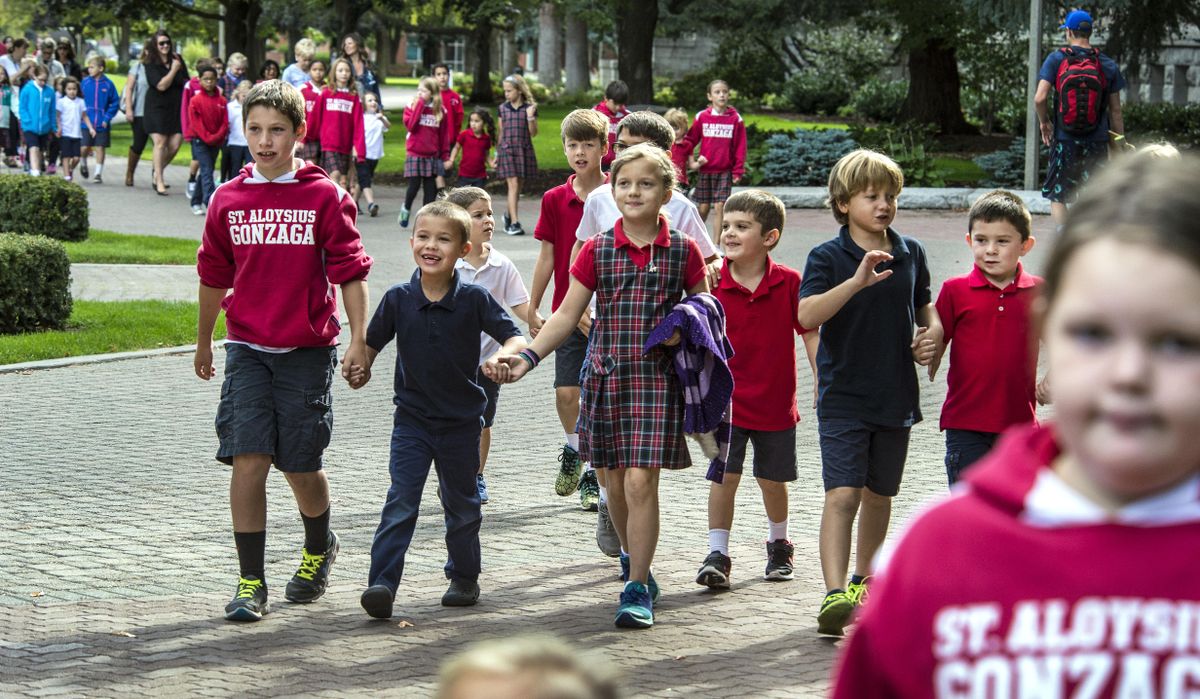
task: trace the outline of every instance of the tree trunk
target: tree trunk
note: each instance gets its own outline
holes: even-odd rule
[[[539,26],[537,62],[537,73],[539,81],[547,87],[557,86],[561,78],[559,67],[560,45],[560,24],[555,4],[551,2],[544,2],[540,4],[539,15]]]
[[[493,33],[492,28],[488,22],[481,20],[477,26],[472,30],[471,39],[476,56],[476,62],[474,72],[474,84],[469,99],[470,103],[490,105],[495,101],[490,80],[491,64],[491,38]]]
[[[375,69],[378,79],[382,82],[388,74],[390,67],[394,60],[395,47],[391,42],[389,32],[385,25],[381,24],[376,33],[376,46],[377,48],[374,59]]]
[[[131,23],[128,18],[122,17],[120,24],[118,38],[118,60],[121,72],[127,72],[130,61]]]
[[[358,30],[359,21],[364,14],[371,9],[372,3],[368,0],[334,0],[333,4],[335,13],[338,19],[338,35],[335,40],[336,52],[340,53],[341,45],[341,38],[347,34]]]
[[[616,0],[618,60],[618,76],[629,86],[629,99],[631,104],[650,104],[653,99],[653,79],[652,70],[653,40],[659,12],[658,3],[644,0]]]
[[[577,16],[571,16],[565,20],[566,30],[565,52],[566,56],[566,92],[571,93],[579,93],[588,90],[590,86],[589,53],[587,24]]]
[[[500,71],[506,75],[511,73],[517,66],[517,61],[516,43],[514,34],[510,31],[506,31],[502,37],[501,52],[501,64]]]
[[[262,5],[256,0],[225,0],[225,18],[226,48],[228,53],[241,52],[248,58],[247,76],[256,76],[263,59],[262,43],[257,36],[257,23],[262,11]]]
[[[910,79],[908,94],[901,110],[901,117],[923,123],[936,124],[942,134],[973,134],[978,132],[963,117],[960,95],[960,83],[955,48],[939,38],[931,38],[924,44],[909,50],[908,60]]]

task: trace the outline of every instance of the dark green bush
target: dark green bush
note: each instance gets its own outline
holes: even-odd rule
[[[810,186],[827,184],[830,171],[839,158],[857,148],[856,144],[846,131],[837,129],[819,130],[798,129],[791,133],[775,133],[766,138],[766,153],[761,169],[763,184],[790,186]]]
[[[878,78],[872,78],[863,84],[855,91],[848,104],[839,110],[839,114],[880,122],[895,122],[907,95],[908,80],[886,80]]]
[[[0,233],[0,335],[63,328],[71,312],[72,302],[70,291],[70,262],[62,243],[43,236],[36,236]]]
[[[936,125],[907,122],[900,124],[882,124],[872,127],[857,125],[850,128],[851,137],[862,147],[878,151],[891,157],[903,170],[905,186],[940,187],[945,185],[944,175],[938,167],[932,154],[934,136],[938,130]]]
[[[805,70],[794,75],[783,86],[782,95],[797,113],[819,115],[835,115],[841,107],[849,103],[850,95],[847,83],[840,75],[815,70]]]
[[[988,178],[980,182],[980,187],[993,187],[1022,188],[1024,184],[1025,150],[1025,139],[1017,136],[1008,149],[993,152],[976,157],[972,161],[990,174]],[[1038,182],[1044,181],[1048,163],[1048,150],[1040,147],[1041,154],[1039,160],[1040,168]]]
[[[89,226],[89,213],[87,197],[83,187],[56,177],[32,177],[25,175],[0,175],[0,223],[6,231],[30,235],[42,235],[62,240],[78,241],[86,239]]]
[[[1190,149],[1200,147],[1200,103],[1191,103],[1184,105],[1161,103],[1148,104],[1142,103],[1135,103],[1124,106],[1122,111],[1126,133],[1130,135],[1132,141],[1138,145],[1143,145],[1150,141],[1167,141],[1181,148]]]

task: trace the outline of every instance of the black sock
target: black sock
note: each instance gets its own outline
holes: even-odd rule
[[[855,574],[851,576],[850,581],[851,584],[862,584],[867,576],[857,575],[859,574]]]
[[[197,175],[191,175],[190,173],[188,181],[189,183],[193,183],[197,181]]]
[[[265,531],[257,532],[233,532],[237,549],[241,577],[254,577],[260,580],[265,580]]]
[[[321,515],[310,517],[301,512],[303,522],[305,530],[305,547],[310,554],[318,555],[325,552],[328,548],[330,509],[329,507]]]

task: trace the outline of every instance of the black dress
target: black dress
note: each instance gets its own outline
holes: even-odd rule
[[[171,135],[182,133],[180,112],[183,90],[189,78],[186,68],[182,66],[167,89],[163,92],[157,88],[158,83],[170,72],[170,66],[155,62],[145,63],[146,78],[150,88],[145,98],[143,122],[145,133]]]

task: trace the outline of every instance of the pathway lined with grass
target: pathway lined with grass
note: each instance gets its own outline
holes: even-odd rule
[[[196,263],[197,242],[193,240],[156,236],[127,234],[90,228],[88,238],[83,241],[64,243],[71,263],[177,265],[190,265]]]

